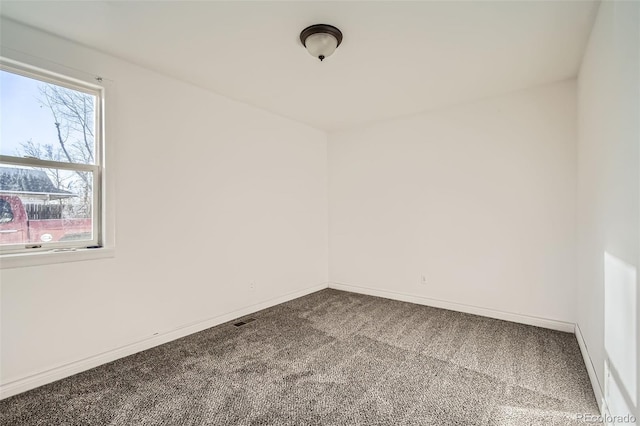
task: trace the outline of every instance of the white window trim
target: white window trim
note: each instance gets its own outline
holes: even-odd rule
[[[101,244],[100,248],[50,249],[0,253],[0,270],[5,269],[25,267],[109,258],[115,257],[115,208],[113,202],[113,196],[115,184],[112,174],[107,171],[106,164],[108,159],[110,168],[114,167],[114,151],[113,140],[106,144],[107,127],[114,128],[113,123],[107,124],[106,116],[112,117],[110,104],[114,101],[115,84],[113,80],[67,67],[41,58],[27,57],[15,51],[16,60],[8,55],[0,57],[0,64],[4,65],[10,71],[17,69],[27,74],[33,73],[40,79],[50,76],[54,84],[60,84],[60,80],[68,83],[74,88],[73,84],[77,83],[81,87],[91,87],[100,92],[99,115],[96,119],[100,121],[100,126],[96,130],[99,134],[99,144],[96,148],[96,152],[100,157],[101,170],[100,175],[100,196],[94,199],[95,211],[100,213],[101,221],[100,225]],[[91,78],[95,79],[98,84],[86,82]],[[109,102],[104,102],[108,96]]]
[[[11,254],[5,254],[0,256],[0,269],[7,269],[54,264],[109,258],[115,257],[115,248],[102,247],[95,249],[86,249],[64,250],[66,249],[32,252],[27,252]]]

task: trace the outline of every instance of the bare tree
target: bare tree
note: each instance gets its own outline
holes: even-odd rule
[[[67,160],[71,162],[93,163],[94,159],[94,98],[90,95],[81,92],[50,84],[43,84],[40,88],[41,97],[39,101],[51,111],[54,121],[58,141]]]
[[[94,163],[94,100],[93,96],[81,92],[50,84],[42,84],[39,89],[41,96],[39,100],[41,104],[49,109],[53,117],[57,140],[62,154],[67,161],[78,163]],[[83,172],[75,172],[80,181],[76,183],[81,196],[81,207],[84,215],[91,215],[91,207],[92,182],[90,174]]]
[[[48,109],[52,116],[52,138],[56,142],[49,144],[35,143],[31,140],[21,144],[21,148],[19,154],[49,160],[88,164],[94,163],[95,149],[94,123],[95,111],[95,98],[91,95],[78,91],[51,84],[43,83],[39,88],[40,96],[38,100],[41,106]],[[79,195],[78,212],[84,216],[90,216],[92,203],[92,177],[90,173],[77,171],[72,175],[61,170],[45,169],[47,173],[58,188],[71,191]]]

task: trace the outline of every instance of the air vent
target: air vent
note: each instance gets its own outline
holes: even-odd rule
[[[255,318],[248,318],[241,321],[237,322],[233,324],[234,326],[239,327],[243,326],[256,320]]]

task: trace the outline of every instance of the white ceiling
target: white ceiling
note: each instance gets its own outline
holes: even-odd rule
[[[598,4],[594,1],[472,1],[378,2],[374,1],[276,2],[179,2],[146,1],[136,2],[53,2],[2,1],[1,12],[3,16],[47,31],[209,89],[224,95],[329,131],[371,121],[410,114],[457,103],[483,98],[576,76]],[[306,52],[299,41],[300,30],[316,22],[338,26],[344,34],[344,41],[335,54],[321,63]]]

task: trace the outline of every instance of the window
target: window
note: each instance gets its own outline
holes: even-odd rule
[[[100,247],[103,243],[102,183],[102,88],[95,85],[37,70],[5,60],[0,60],[0,252],[4,254]]]
[[[0,224],[8,223],[12,221],[13,221],[14,215],[13,217],[13,212],[11,206],[9,202],[5,200],[0,198]]]

